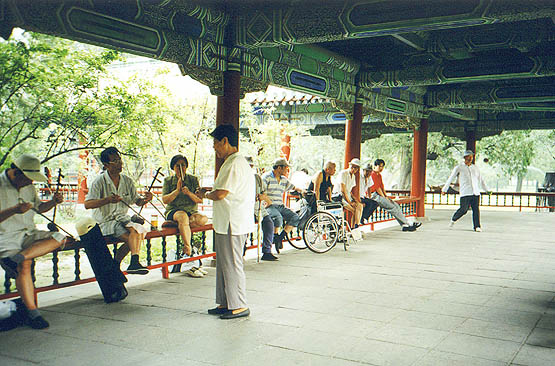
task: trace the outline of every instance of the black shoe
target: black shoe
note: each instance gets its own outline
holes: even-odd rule
[[[208,314],[213,315],[221,315],[226,313],[229,311],[227,307],[222,308],[218,307],[210,309],[208,309]]]
[[[250,311],[247,307],[247,309],[241,312],[234,314],[233,311],[230,310],[220,316],[220,319],[233,319],[243,317],[247,317],[250,315]]]
[[[121,288],[120,288],[113,292],[111,296],[107,299],[105,299],[106,304],[107,303],[113,303],[118,302],[123,300],[128,296],[128,292],[124,286],[122,284]]]
[[[18,272],[17,267],[18,267],[17,263],[12,260],[8,257],[6,257],[0,259],[0,265],[4,270],[9,278],[17,278],[18,274]]]
[[[274,234],[274,238],[273,243],[275,244],[275,248],[278,254],[280,253],[280,249],[283,248],[283,243],[282,245],[283,237],[283,232],[280,234]]]
[[[415,229],[415,230],[421,226],[423,224],[419,222],[414,222],[413,225]]]
[[[27,323],[31,328],[36,329],[44,329],[49,327],[49,323],[40,315],[32,319],[30,317],[27,321]]]
[[[261,258],[261,260],[268,261],[277,261],[279,258],[270,253],[264,253]]]
[[[138,262],[136,263],[131,263],[127,269],[126,272],[130,274],[136,274],[145,275],[149,273],[149,272],[148,268],[143,266],[143,265]]]

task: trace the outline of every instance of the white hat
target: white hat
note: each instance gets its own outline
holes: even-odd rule
[[[471,155],[475,155],[473,151],[469,150],[466,150],[463,155],[463,157],[469,156]]]
[[[97,223],[93,218],[89,217],[85,217],[81,219],[74,225],[79,236],[82,236],[89,232]]]
[[[350,165],[356,166],[360,168],[361,164],[361,163],[360,159],[356,158],[354,158],[349,162],[349,166]]]
[[[40,162],[39,159],[32,155],[28,154],[23,154],[16,158],[13,163],[16,167],[23,172],[26,177],[34,181],[48,182],[47,177],[43,174],[41,172]]]

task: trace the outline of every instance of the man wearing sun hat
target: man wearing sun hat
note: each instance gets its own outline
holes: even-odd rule
[[[480,196],[480,185],[484,191],[489,191],[483,179],[477,166],[473,162],[475,153],[470,150],[466,150],[463,155],[464,162],[458,165],[453,169],[452,173],[445,184],[442,190],[443,195],[446,193],[451,183],[458,177],[460,189],[460,207],[454,214],[448,227],[453,227],[455,222],[467,213],[469,206],[473,209],[473,223],[474,231],[481,232],[482,230],[480,222],[479,206]]]
[[[364,205],[360,200],[360,194],[356,195],[351,194],[353,189],[357,183],[357,176],[359,176],[361,161],[357,158],[353,158],[349,163],[349,168],[342,170],[339,174],[339,184],[335,185],[336,193],[341,194],[343,204],[345,209],[353,214],[351,225],[353,227],[358,227],[361,220]]]
[[[48,322],[40,315],[34,297],[34,286],[31,271],[32,259],[51,252],[60,246],[65,239],[64,235],[58,232],[42,231],[37,229],[33,220],[35,212],[44,213],[63,201],[62,193],[55,193],[50,201],[41,202],[32,183],[36,181],[47,182],[47,177],[41,173],[40,161],[34,156],[29,154],[22,154],[14,160],[10,167],[4,172],[0,174],[0,264],[9,277],[15,278],[17,289],[27,309],[25,322],[34,329],[41,329],[49,327]]]

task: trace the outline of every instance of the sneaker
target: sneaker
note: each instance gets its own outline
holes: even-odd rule
[[[478,227],[474,229],[476,232],[482,232],[482,231],[481,227]]]
[[[452,228],[454,226],[455,222],[456,221],[450,221],[449,225],[447,226],[450,228]]]
[[[0,265],[4,270],[9,278],[17,278],[18,274],[17,266],[18,268],[18,266],[16,262],[7,257],[0,259]]]
[[[40,315],[34,318],[35,319],[28,318],[27,323],[31,328],[36,329],[44,329],[49,327],[49,323],[41,316]]]
[[[203,275],[207,275],[208,273],[209,272],[205,270],[201,267],[193,267],[192,269],[195,271],[202,273]]]
[[[145,275],[149,273],[149,269],[138,262],[136,263],[131,263],[128,267],[126,271],[126,272],[130,274],[134,274]]]
[[[182,273],[190,277],[196,278],[200,278],[203,277],[203,274],[197,271],[194,271],[192,268]]]
[[[268,261],[277,261],[279,258],[270,253],[264,253],[261,258],[261,260]]]

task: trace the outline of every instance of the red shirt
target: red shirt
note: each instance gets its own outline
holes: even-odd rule
[[[375,192],[380,188],[385,191],[382,179],[381,174],[375,171],[372,171],[371,173],[371,177],[374,183],[370,188],[370,192],[372,193]]]

